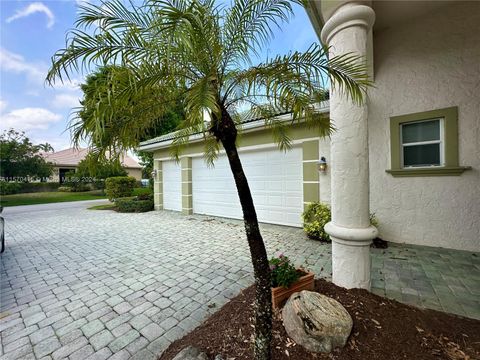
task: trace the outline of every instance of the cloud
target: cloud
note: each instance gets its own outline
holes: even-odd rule
[[[18,19],[22,18],[27,17],[38,12],[43,13],[47,16],[48,20],[47,24],[47,28],[51,28],[55,22],[55,17],[53,13],[47,6],[40,2],[34,2],[22,9],[17,11],[14,15],[6,19],[6,22],[9,23]]]
[[[55,95],[54,99],[52,101],[52,105],[57,108],[74,108],[80,106],[79,99],[79,97],[75,95],[69,94],[57,94],[59,95]]]
[[[47,129],[50,124],[60,121],[63,117],[62,115],[54,113],[44,108],[40,108],[26,107],[28,108],[16,109],[1,115],[1,128],[6,129],[13,128],[18,130]]]
[[[0,69],[3,71],[17,73],[23,73],[27,75],[30,79],[36,82],[43,83],[46,75],[46,70],[39,66],[38,65],[26,62],[24,58],[20,55],[11,52],[3,48],[0,48]]]
[[[7,102],[4,100],[0,99],[0,113],[4,113],[2,112],[6,109],[7,105]]]

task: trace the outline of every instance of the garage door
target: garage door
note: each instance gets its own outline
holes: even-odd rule
[[[182,200],[181,189],[181,169],[180,164],[178,164],[174,161],[166,161],[162,163],[163,185],[163,203],[164,209],[171,210],[182,211],[182,205],[181,198]]]
[[[300,148],[295,148],[285,153],[275,149],[239,153],[250,186],[259,221],[263,222],[295,226],[301,226],[301,215],[303,207],[302,170],[302,153]],[[215,168],[208,168],[202,158],[194,158],[192,164],[192,180],[193,210],[196,213],[235,218],[242,218],[242,213],[235,185],[227,159],[225,155],[221,155],[215,163]]]

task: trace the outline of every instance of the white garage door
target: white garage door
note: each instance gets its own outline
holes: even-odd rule
[[[302,168],[302,153],[300,148],[295,148],[285,153],[276,149],[245,152],[239,154],[250,186],[259,221],[263,222],[295,226],[301,226],[301,215],[303,207]],[[194,158],[192,164],[192,178],[193,210],[196,213],[235,218],[243,218],[237,192],[226,155],[221,155],[215,163],[215,168],[208,168],[202,158]]]
[[[178,164],[174,161],[166,161],[162,163],[163,187],[163,203],[164,209],[171,210],[182,211],[182,201],[181,186],[182,182],[181,177],[181,169],[180,164]]]

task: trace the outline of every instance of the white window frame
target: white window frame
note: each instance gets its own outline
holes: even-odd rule
[[[401,167],[407,169],[415,168],[415,169],[419,168],[444,167],[445,165],[445,157],[444,150],[445,146],[444,129],[444,122],[445,120],[442,116],[441,118],[423,119],[421,120],[402,123],[400,125],[400,147],[401,163]],[[404,147],[423,145],[427,145],[430,144],[440,144],[440,165],[436,165],[412,166],[405,166],[404,161]],[[438,119],[440,128],[439,140],[423,141],[403,144],[403,126],[412,124],[432,121],[436,121]]]

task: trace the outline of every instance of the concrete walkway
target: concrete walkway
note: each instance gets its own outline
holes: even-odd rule
[[[91,201],[9,208],[5,209],[7,249],[1,256],[1,270],[0,359],[129,359],[153,359],[173,341],[195,327],[241,290],[252,283],[251,268],[242,222],[201,216],[186,216],[168,211],[139,214],[121,214],[109,211],[86,210]],[[405,302],[480,319],[480,254],[407,246],[392,246],[386,250],[372,250],[374,292]],[[330,246],[306,239],[301,229],[263,224],[262,229],[270,256],[282,251],[298,264],[310,268],[320,277],[330,278]]]

